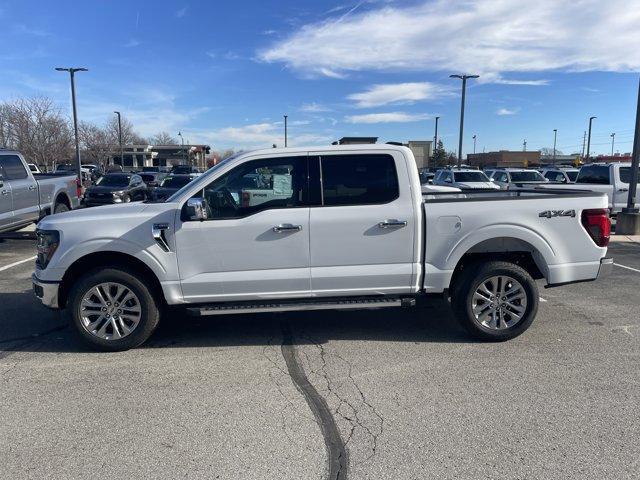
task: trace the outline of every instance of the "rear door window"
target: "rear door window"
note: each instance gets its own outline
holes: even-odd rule
[[[0,158],[0,168],[2,169],[5,180],[18,180],[27,178],[28,176],[27,172],[20,158],[16,155],[2,155]]]
[[[619,173],[620,177],[620,181],[624,183],[630,183],[631,181],[631,174],[632,172],[631,167],[621,167]],[[640,170],[639,168],[638,183],[640,183]]]
[[[323,202],[325,206],[381,204],[390,202],[399,197],[399,186],[393,156],[386,154],[360,154],[356,155],[333,155],[321,157],[322,190]]]

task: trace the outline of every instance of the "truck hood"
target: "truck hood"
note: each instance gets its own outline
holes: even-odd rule
[[[119,223],[127,222],[132,220],[142,222],[146,219],[157,215],[168,210],[172,210],[176,208],[176,204],[164,203],[151,203],[134,202],[126,204],[118,204],[79,209],[63,213],[48,216],[42,219],[38,224],[38,229],[60,229],[67,225],[71,225],[81,223],[86,223],[88,228],[103,226],[109,227]]]

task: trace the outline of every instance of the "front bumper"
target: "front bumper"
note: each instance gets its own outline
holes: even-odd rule
[[[58,298],[60,282],[53,282],[43,281],[39,279],[33,273],[32,280],[33,291],[36,297],[47,307],[55,309],[59,308]]]

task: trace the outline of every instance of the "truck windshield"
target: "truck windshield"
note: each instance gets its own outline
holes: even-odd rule
[[[238,152],[238,153],[227,158],[223,160],[214,166],[209,169],[206,173],[200,176],[195,180],[183,186],[183,187],[168,198],[167,198],[166,202],[172,202],[181,195],[184,190],[190,188],[194,185],[199,185],[203,187],[210,181],[211,175],[219,169],[224,166],[229,162],[241,155],[244,155],[249,152]]]
[[[621,167],[620,170],[620,178],[621,182],[626,183],[630,183],[631,181],[631,167]],[[639,168],[638,183],[640,183],[640,170]]]
[[[511,178],[513,182],[524,182],[537,181],[537,182],[546,181],[543,176],[537,172],[533,171],[526,171],[524,172],[511,172]]]
[[[573,170],[575,171],[567,171],[565,172],[571,182],[575,182],[577,178],[579,171],[577,170]]]
[[[454,172],[456,182],[488,182],[489,180],[487,176],[482,172],[479,171],[475,172]]]
[[[100,178],[96,183],[96,185],[103,186],[124,187],[129,185],[130,178],[128,175],[114,174],[109,174]]]

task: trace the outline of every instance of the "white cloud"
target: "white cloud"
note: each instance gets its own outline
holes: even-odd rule
[[[176,11],[175,15],[177,18],[181,18],[185,16],[188,8],[186,6]]]
[[[305,25],[286,38],[276,42],[257,55],[265,62],[278,62],[304,74],[340,77],[354,71],[374,70],[383,71],[439,71],[459,73],[477,73],[481,75],[555,70],[566,71],[611,71],[620,72],[640,70],[640,28],[640,9],[637,0],[584,0],[577,2],[550,0],[470,0],[462,2],[436,0],[408,6],[391,5],[352,13],[348,16]],[[512,80],[500,76],[495,79],[503,83],[544,84],[542,80]]]
[[[327,112],[332,110],[330,108],[324,105],[314,102],[310,102],[312,103],[307,103],[303,104],[300,108],[300,111],[311,113]]]
[[[514,115],[518,113],[519,109],[513,108],[512,109],[508,108],[499,108],[496,112],[497,115],[502,116]]]
[[[345,119],[348,123],[362,123],[366,124],[381,123],[390,123],[411,122],[425,120],[432,117],[427,114],[413,114],[402,112],[389,112],[385,113],[377,113],[357,115],[346,116]]]
[[[432,99],[451,93],[451,87],[443,86],[428,82],[414,82],[412,83],[386,84],[379,84],[369,87],[366,91],[349,95],[347,98],[356,102],[356,106],[361,108],[381,106],[391,104],[410,104],[420,100]]]
[[[217,148],[251,149],[254,148],[268,148],[275,144],[282,147],[284,143],[284,131],[283,122],[261,122],[263,123],[250,124],[238,127],[234,126],[226,127],[212,131],[205,131],[197,132],[197,137]],[[301,145],[327,145],[333,137],[331,135],[319,134],[311,132],[298,132],[290,130],[288,136],[288,145],[292,146]]]
[[[139,41],[136,39],[132,39],[127,42],[127,43],[122,46],[126,48],[131,48],[136,47],[140,45],[140,41]]]

